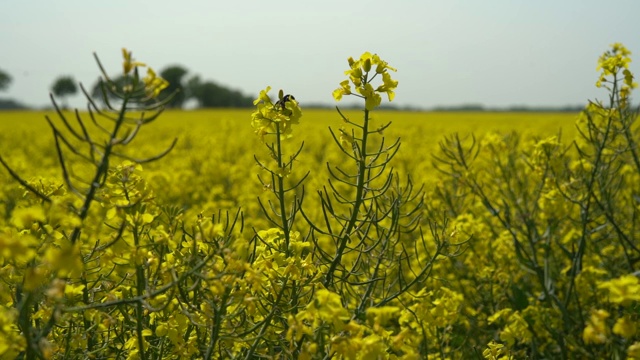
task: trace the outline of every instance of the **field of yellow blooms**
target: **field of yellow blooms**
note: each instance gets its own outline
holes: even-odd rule
[[[105,78],[105,89],[121,96],[112,111],[91,106],[91,112],[0,112],[0,358],[93,359],[600,359],[605,358],[640,359],[640,153],[640,136],[628,98],[636,84],[626,68],[629,52],[617,44],[600,59],[601,76],[597,84],[610,89],[610,101],[590,103],[582,113],[464,113],[379,111],[381,93],[391,101],[397,84],[390,75],[396,70],[377,56],[365,52],[359,60],[349,59],[348,77],[333,94],[336,99],[356,94],[363,99],[363,110],[309,110],[292,98],[262,90],[254,109],[158,112],[163,107],[152,102],[164,85],[151,71],[141,79],[130,53],[124,52],[124,73],[131,82],[118,90]]]
[[[163,160],[143,166],[143,177],[154,192],[157,200],[165,204],[174,204],[193,215],[242,208],[249,222],[261,217],[256,198],[265,192],[257,177],[261,172],[254,159],[254,155],[263,158],[268,157],[267,152],[262,149],[260,139],[254,135],[250,122],[252,110],[240,109],[223,110],[167,111],[135,141],[131,154],[142,158],[162,150],[177,137],[177,144]],[[439,180],[432,164],[441,139],[456,132],[465,137],[475,133],[480,139],[489,133],[502,134],[518,132],[529,138],[559,135],[570,137],[575,135],[576,113],[458,113],[436,112],[388,112],[374,114],[374,126],[392,121],[392,126],[382,134],[389,139],[401,138],[402,146],[392,165],[404,176],[410,174],[416,183],[429,183],[430,187]],[[60,181],[61,174],[50,129],[44,116],[54,117],[56,112],[18,112],[0,112],[0,138],[3,150],[0,154],[25,178],[51,178]],[[305,110],[303,118],[296,129],[295,140],[304,141],[305,146],[299,160],[300,176],[311,170],[306,187],[314,193],[327,181],[326,163],[337,164],[345,161],[336,149],[331,149],[333,141],[328,127],[339,129],[343,122],[335,110]],[[1,183],[17,188],[6,171],[0,174]],[[363,112],[353,110],[344,112],[347,116],[355,118]],[[65,115],[72,119],[75,115],[70,112]]]

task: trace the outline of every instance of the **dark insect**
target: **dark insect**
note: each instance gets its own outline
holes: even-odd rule
[[[287,94],[280,100],[276,102],[275,106],[276,108],[281,107],[282,110],[286,110],[285,103],[291,100],[295,100],[295,98],[293,95],[289,94]]]

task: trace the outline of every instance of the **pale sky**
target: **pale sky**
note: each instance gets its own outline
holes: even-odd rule
[[[159,70],[168,65],[179,64],[206,80],[213,80],[253,96],[268,85],[294,95],[302,103],[334,103],[331,93],[343,79],[348,56],[359,57],[364,50],[378,54],[399,70],[394,75],[399,82],[394,104],[427,107],[473,103],[494,107],[514,105],[545,106],[580,105],[593,98],[605,98],[606,93],[595,88],[597,59],[613,42],[623,42],[633,54],[632,70],[640,79],[640,0],[465,0],[442,1],[426,0],[328,0],[300,1],[198,0],[170,1],[107,0],[0,0],[0,68],[14,77],[9,90],[0,93],[0,98],[14,98],[33,106],[47,106],[49,89],[58,75],[70,75],[90,87],[100,75],[91,54],[97,52],[105,66],[114,74],[121,72],[121,47],[131,49],[135,58]],[[79,95],[70,105],[83,107],[85,103]]]

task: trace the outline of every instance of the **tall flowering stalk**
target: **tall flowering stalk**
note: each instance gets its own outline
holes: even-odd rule
[[[444,227],[431,223],[431,242],[421,232],[421,210],[423,206],[423,190],[414,188],[410,176],[404,185],[389,166],[400,147],[400,138],[387,146],[383,133],[392,123],[374,127],[371,122],[371,113],[382,104],[382,95],[386,94],[389,101],[393,100],[398,82],[390,76],[396,70],[377,55],[366,52],[358,60],[348,59],[349,69],[344,73],[348,76],[332,94],[338,102],[345,96],[356,96],[364,101],[363,117],[361,121],[352,121],[337,108],[344,123],[352,128],[343,127],[337,132],[329,129],[337,146],[347,159],[347,169],[327,164],[329,174],[328,187],[318,191],[322,208],[313,212],[303,208],[302,213],[312,229],[313,261],[319,272],[314,297],[331,298],[333,305],[331,314],[321,307],[321,300],[315,300],[315,308],[309,307],[295,316],[290,336],[300,342],[309,341],[316,346],[317,358],[325,356],[345,356],[354,351],[362,352],[364,358],[378,358],[391,349],[399,354],[410,354],[426,357],[426,340],[429,334],[408,329],[416,323],[425,326],[429,321],[421,310],[410,311],[403,307],[420,308],[419,302],[429,301],[434,294],[422,291],[438,256],[445,253],[450,245],[457,249],[462,244],[451,244]],[[402,333],[412,340],[410,350],[390,341],[387,334]],[[455,313],[461,301],[447,301],[446,312]],[[389,319],[400,316],[406,324],[390,324]],[[314,331],[307,326],[313,320]],[[457,294],[451,293],[452,298],[462,298]]]
[[[251,359],[258,352],[272,351],[276,348],[281,349],[289,348],[279,327],[288,328],[287,312],[296,312],[301,305],[300,298],[305,285],[312,281],[314,270],[303,258],[306,246],[299,233],[293,230],[295,218],[299,211],[304,195],[303,190],[299,196],[297,192],[308,173],[297,182],[291,185],[287,180],[293,170],[294,164],[303,147],[304,143],[291,155],[285,155],[283,143],[292,137],[293,126],[299,123],[302,113],[300,106],[293,95],[285,95],[281,89],[278,95],[278,100],[274,103],[269,96],[270,87],[266,87],[254,102],[256,110],[252,115],[251,125],[266,147],[271,161],[265,162],[254,156],[257,165],[269,175],[266,179],[258,175],[263,188],[274,195],[276,200],[274,205],[269,200],[269,209],[259,197],[258,201],[272,229],[255,230],[253,256],[249,259],[253,268],[264,276],[267,284],[255,293],[263,310],[258,315],[254,326],[255,338],[248,347],[245,359]],[[292,192],[293,198],[289,197]]]
[[[258,176],[263,186],[275,194],[278,204],[275,213],[278,219],[274,219],[261,201],[260,204],[270,222],[282,230],[284,237],[284,251],[290,256],[289,246],[293,221],[298,210],[298,202],[294,200],[291,203],[291,208],[288,213],[286,194],[296,189],[304,179],[289,188],[285,187],[285,180],[292,171],[295,160],[302,150],[304,141],[296,152],[287,159],[283,151],[283,141],[292,137],[293,126],[299,123],[302,113],[298,103],[293,96],[284,94],[281,89],[278,95],[279,100],[274,104],[268,94],[271,88],[267,88],[261,91],[259,97],[253,102],[257,109],[252,115],[251,122],[255,132],[266,146],[270,157],[276,164],[270,165],[261,161],[255,156],[256,163],[270,175],[270,179],[265,180]],[[267,138],[274,142],[268,143]]]
[[[31,209],[32,214],[16,225],[24,229],[22,236],[32,239],[24,251],[25,261],[11,261],[19,281],[10,285],[15,294],[13,305],[17,314],[17,323],[24,340],[20,356],[29,359],[50,357],[52,352],[48,339],[58,324],[69,320],[62,318],[62,313],[81,313],[95,304],[93,299],[106,291],[98,284],[99,280],[109,277],[95,268],[112,246],[122,240],[131,223],[139,225],[150,223],[155,217],[144,211],[149,201],[148,191],[139,192],[131,182],[134,169],[141,169],[140,165],[162,158],[174,147],[176,140],[160,153],[147,158],[136,158],[126,152],[125,147],[135,140],[141,128],[158,118],[169,99],[158,101],[157,97],[168,84],[149,67],[133,59],[131,52],[122,49],[124,85],[112,81],[95,55],[96,61],[103,75],[101,86],[107,108],[100,110],[82,85],[80,86],[88,102],[88,113],[84,115],[77,111],[71,117],[62,111],[52,95],[51,99],[59,119],[55,121],[47,116],[46,119],[51,129],[64,184],[51,193],[43,185],[29,182],[16,173],[1,156],[0,163],[37,201]],[[135,212],[140,221],[129,218],[114,226],[116,233],[109,241],[100,240],[100,222],[89,221],[91,214],[96,212],[96,203],[106,206],[115,205],[114,211]],[[82,315],[87,354],[98,350],[101,337],[98,330],[88,317]],[[144,359],[144,329],[142,301],[136,301],[136,341],[140,356]],[[136,263],[135,296],[146,297],[147,281],[144,268]],[[126,195],[119,203],[109,204],[109,200]],[[136,251],[140,247],[138,233],[134,233]],[[114,159],[124,160],[126,165],[116,166]],[[138,73],[144,67],[148,73],[143,77]],[[111,179],[121,176],[114,187]],[[63,326],[73,326],[73,319]],[[44,311],[47,319],[40,320]],[[119,186],[127,191],[115,190]],[[68,343],[67,351],[74,347]],[[80,306],[70,306],[78,301]],[[115,104],[109,98],[117,99]]]
[[[348,244],[360,225],[361,208],[369,196],[366,192],[374,189],[371,184],[374,179],[383,174],[383,170],[399,149],[399,140],[387,148],[382,145],[375,151],[370,150],[369,138],[371,134],[377,132],[381,134],[391,123],[373,131],[370,130],[370,112],[381,104],[381,93],[387,93],[389,101],[393,100],[398,82],[392,79],[388,71],[396,71],[378,56],[365,52],[357,61],[350,57],[348,61],[350,69],[344,72],[349,78],[340,83],[340,88],[334,90],[333,95],[336,101],[340,101],[344,95],[353,95],[361,98],[365,101],[363,123],[359,124],[352,122],[340,112],[345,123],[355,126],[359,131],[357,136],[355,130],[340,129],[340,144],[342,151],[356,163],[357,169],[355,176],[355,182],[351,183],[356,192],[351,203],[351,210],[337,239],[337,247],[325,276],[324,285],[331,286],[334,280],[334,274],[340,264]],[[377,189],[381,193],[375,197],[380,197],[391,185],[392,176],[390,172],[381,187]],[[378,76],[382,77],[383,84],[374,89],[373,82]],[[375,177],[371,177],[371,172],[374,168],[378,173]],[[377,164],[372,161],[382,157],[383,160]],[[352,84],[355,88],[355,94],[351,89]],[[336,138],[335,132],[331,134]]]

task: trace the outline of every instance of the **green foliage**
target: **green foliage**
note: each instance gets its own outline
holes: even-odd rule
[[[25,105],[18,102],[12,99],[0,99],[0,109],[4,110],[5,109],[11,110],[16,109],[28,109]]]
[[[10,75],[7,73],[1,70],[0,71],[0,91],[4,91],[8,88],[11,83],[12,79]]]
[[[173,65],[175,66],[170,66],[164,69],[160,72],[160,76],[166,80],[169,84],[167,88],[167,93],[174,94],[171,102],[166,105],[171,108],[182,108],[183,104],[186,99],[186,95],[183,78],[189,71],[183,67],[178,65]]]
[[[104,87],[104,81],[102,77],[99,77],[92,87],[90,93],[91,97],[94,101],[98,101],[102,106],[106,106],[112,102],[117,102],[118,99],[117,92],[109,91],[109,89]],[[126,80],[125,75],[119,75],[110,79],[110,83],[114,85],[117,89],[121,89],[125,86]]]
[[[212,81],[207,81],[203,82],[197,75],[185,82],[185,77],[188,73],[188,70],[181,66],[176,65],[165,68],[159,75],[168,82],[167,90],[159,99],[164,99],[170,96],[171,100],[166,106],[170,108],[182,108],[185,102],[190,99],[195,100],[200,108],[230,108],[247,107],[251,106],[252,99],[244,95],[239,91],[229,89]],[[90,93],[92,99],[105,106],[107,103],[119,100],[112,92],[107,91],[103,88],[102,79],[98,79],[91,89]],[[125,82],[125,78],[121,74],[111,78],[112,83],[119,87],[123,86]]]
[[[52,86],[51,90],[54,95],[63,99],[63,102],[69,96],[76,94],[78,92],[78,88],[74,79],[70,76],[61,76],[55,80]]]
[[[187,85],[189,98],[195,99],[198,103],[199,107],[204,108],[235,107],[251,107],[252,99],[244,95],[239,91],[230,89],[215,82],[211,81],[202,81],[199,77],[195,76],[189,80]]]

